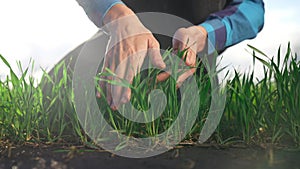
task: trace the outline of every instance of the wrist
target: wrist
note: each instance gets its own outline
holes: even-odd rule
[[[113,21],[119,18],[131,15],[134,15],[134,12],[129,8],[125,5],[123,4],[117,4],[113,6],[107,13],[104,17],[103,19],[103,23],[104,25]]]

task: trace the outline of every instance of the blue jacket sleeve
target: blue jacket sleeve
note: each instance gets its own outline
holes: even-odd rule
[[[264,4],[262,0],[233,0],[224,10],[211,14],[204,23],[200,24],[202,26],[207,30],[208,34],[208,38],[212,46],[218,51],[223,50],[227,47],[231,46],[240,42],[246,39],[254,38],[263,27],[264,23]]]
[[[255,37],[262,28],[264,24],[264,5],[263,0],[233,0],[224,10],[211,14],[204,23],[200,24],[208,31],[208,38],[211,43],[215,49],[219,50],[223,50],[228,47],[238,43],[246,39],[250,39]],[[103,18],[109,9],[116,4],[125,4],[120,0],[76,0],[83,8],[92,22],[98,27],[102,27]]]
[[[111,7],[117,4],[122,4],[124,3],[120,0],[75,0],[80,4],[78,5],[82,6],[85,11],[87,15],[94,24],[99,28],[103,26],[103,19],[104,17]]]

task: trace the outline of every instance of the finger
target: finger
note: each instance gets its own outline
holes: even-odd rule
[[[116,102],[112,105],[112,109],[115,110],[116,110],[122,105],[120,104],[124,104],[130,101],[131,95],[131,89],[128,87],[116,86],[115,89],[115,94],[117,97],[115,98]],[[128,61],[127,67],[124,67],[128,70],[126,71],[122,71],[127,73],[123,74],[120,74],[125,77],[123,79],[127,81],[131,85],[136,71],[130,67],[130,61]]]
[[[186,71],[186,72],[179,76],[179,77],[176,83],[177,83],[176,88],[180,88],[184,81],[195,73],[196,69],[197,68],[193,68]]]
[[[173,43],[173,47],[174,51],[181,52],[187,48],[188,38],[186,35],[186,28],[181,28],[177,30],[174,35],[172,43]],[[183,60],[185,57],[185,53],[182,57]]]
[[[185,45],[184,41],[178,40],[174,40],[173,43],[173,50],[174,48],[177,53],[176,54],[179,52],[177,51],[181,52],[188,48],[186,44]],[[185,53],[182,57],[182,59],[184,59],[186,55]]]
[[[173,45],[172,43],[173,47],[172,47],[174,52],[175,52],[176,55],[179,49],[180,44],[181,42],[177,39],[173,39]]]
[[[117,110],[120,104],[120,101],[122,97],[122,93],[123,87],[119,85],[112,85],[111,88],[112,89],[111,92],[112,100],[111,107],[113,110]],[[115,81],[119,83],[121,83],[123,82],[121,81],[125,79],[124,75],[125,77],[126,67],[125,68],[126,64],[125,65],[123,60],[118,66],[115,72],[115,74],[118,76],[113,78],[113,81]]]
[[[163,60],[160,52],[160,47],[158,42],[154,39],[150,39],[149,41],[148,39],[148,56],[150,56],[151,61],[153,65],[159,67],[157,68],[163,69],[167,66],[166,65]]]
[[[106,72],[106,68],[110,69],[113,72],[115,72],[116,63],[115,57],[117,53],[118,55],[118,49],[114,48],[112,48],[106,55],[105,62],[105,66],[103,67],[103,71]],[[104,87],[106,91],[106,99],[108,103],[108,106],[109,104],[111,108],[113,104],[112,93],[112,85],[108,82],[104,82]],[[113,81],[115,79],[111,76],[106,76],[105,79],[109,81]]]
[[[110,85],[111,90],[110,95],[111,93],[110,99],[111,97],[111,102],[110,106],[112,110],[117,111],[121,104],[126,103],[130,100],[130,95],[131,93],[130,88],[126,88],[119,85]],[[122,83],[122,80],[121,82],[120,77],[116,78],[113,78],[113,81],[118,81],[116,82]],[[123,80],[125,79],[123,78],[122,78]]]
[[[195,55],[194,51],[190,50],[188,50],[186,54],[186,65],[189,66],[194,66],[196,63],[196,53]]]
[[[168,72],[163,72],[159,74],[158,74],[156,78],[157,82],[162,82],[166,80],[170,77],[170,71],[166,71]]]
[[[120,101],[120,104],[124,104],[130,101],[131,95],[131,89],[129,88],[124,88],[123,91],[122,97]]]
[[[98,90],[96,93],[96,97],[100,99],[101,98],[101,94]]]
[[[140,66],[143,63],[142,58],[146,57],[146,52],[140,52],[137,54],[127,56],[128,54],[123,51],[122,53],[124,53],[122,55],[126,56],[126,60],[125,58],[118,66],[115,73],[118,77],[119,78],[114,79],[122,84],[122,80],[125,80],[128,84],[132,84],[133,79]],[[112,91],[113,97],[113,103],[112,107],[113,109],[117,109],[121,104],[127,103],[130,99],[131,95],[131,91],[129,87],[126,87],[118,85],[117,86],[113,86],[113,93]]]

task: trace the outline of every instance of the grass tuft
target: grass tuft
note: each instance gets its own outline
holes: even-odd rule
[[[235,71],[235,76],[226,82],[226,107],[220,123],[216,131],[209,141],[221,144],[229,144],[239,142],[250,144],[279,144],[300,147],[300,62],[296,55],[292,52],[289,44],[286,52],[283,56],[279,47],[276,57],[268,57],[265,53],[252,46],[248,45],[252,52],[253,60],[261,62],[264,66],[264,77],[255,83],[254,70],[247,74]],[[6,79],[0,81],[0,142],[11,142],[17,144],[28,142],[41,143],[51,143],[62,142],[90,144],[92,143],[84,133],[78,121],[73,103],[74,95],[72,90],[69,66],[62,62],[55,66],[53,75],[49,75],[45,70],[40,84],[35,86],[35,79],[29,74],[28,69],[22,70],[20,65],[21,76],[17,76],[5,58],[0,55],[1,61],[9,68],[10,72]],[[160,89],[166,94],[167,102],[166,108],[159,118],[151,119],[149,123],[136,123],[124,118],[120,113],[111,111],[107,105],[104,115],[114,129],[127,135],[137,137],[146,137],[158,135],[170,127],[177,118],[180,107],[176,85],[176,79],[180,73],[174,72],[176,78],[170,78],[165,82],[157,84],[154,79],[160,71],[153,68],[136,75],[131,85],[122,80],[106,82],[125,87],[131,87],[132,93],[131,102],[137,110],[149,110],[151,106],[147,99],[154,96],[148,94],[155,89]],[[211,86],[208,76],[201,72],[196,78],[201,102],[199,102],[199,112],[196,122],[185,140],[196,141],[206,119],[210,104],[211,98],[210,94]],[[163,56],[166,61],[170,54],[169,50]],[[107,71],[106,76],[115,76],[112,72]],[[106,100],[98,100],[101,105],[105,104]],[[205,70],[199,68],[200,72]]]

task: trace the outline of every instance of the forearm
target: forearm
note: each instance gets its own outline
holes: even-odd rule
[[[106,24],[110,22],[119,18],[131,15],[134,15],[134,12],[126,6],[123,4],[117,4],[110,8],[110,9],[103,18],[103,24]]]
[[[112,7],[118,4],[125,4],[120,0],[75,0],[80,4],[78,5],[82,6],[87,15],[94,24],[99,28],[103,26],[103,22],[104,18],[109,11]]]
[[[231,46],[240,42],[246,39],[250,39],[255,37],[262,28],[264,24],[264,4],[262,0],[235,0],[230,4],[223,10],[219,12],[211,14],[207,20],[203,23],[201,25],[207,30],[208,34],[208,38],[211,43],[215,49],[219,51],[223,50],[227,47]]]

